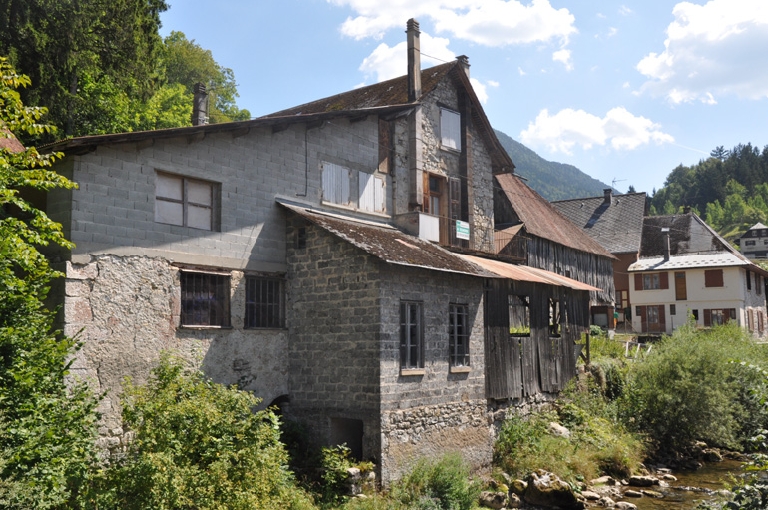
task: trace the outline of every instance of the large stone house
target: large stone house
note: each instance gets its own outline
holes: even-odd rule
[[[644,219],[640,258],[628,268],[631,278],[631,299],[634,308],[632,320],[635,331],[652,335],[667,334],[692,319],[698,327],[709,327],[733,320],[757,337],[765,336],[766,317],[765,279],[768,273],[732,247],[693,212],[679,215],[648,217]]]
[[[615,290],[615,307],[618,312],[617,327],[625,330],[631,328],[631,312],[629,266],[639,259],[643,225],[643,219],[647,211],[646,196],[644,192],[638,193],[614,194],[612,188],[604,189],[603,196],[558,201],[552,202],[553,206],[615,257],[613,261],[613,274]],[[604,312],[600,311],[592,315],[593,323],[613,330],[613,310],[609,309]]]
[[[751,259],[764,259],[768,258],[768,226],[758,222],[747,230],[741,237],[735,240],[735,244],[740,247],[742,253],[747,257]]]
[[[77,138],[53,144],[49,149],[65,152],[57,170],[79,184],[79,189],[51,191],[44,207],[77,246],[69,252],[51,254],[67,275],[58,291],[64,331],[83,340],[72,370],[106,393],[101,443],[119,447],[124,435],[119,418],[120,383],[126,375],[143,381],[163,350],[172,350],[203,369],[214,380],[254,392],[268,404],[280,405],[286,418],[306,423],[313,439],[320,444],[348,443],[357,457],[375,459],[383,483],[396,478],[418,458],[456,449],[477,467],[490,464],[494,426],[507,410],[561,389],[575,372],[574,343],[588,325],[588,299],[597,286],[550,272],[498,260],[494,236],[494,176],[511,175],[514,165],[496,138],[469,81],[466,58],[421,71],[418,23],[408,21],[408,75],[249,121]],[[528,335],[510,337],[511,297],[525,296]],[[550,314],[554,301],[567,313]]]

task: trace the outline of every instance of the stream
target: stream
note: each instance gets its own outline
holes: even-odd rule
[[[661,493],[665,496],[660,499],[646,497],[634,499],[629,497],[623,500],[637,505],[638,510],[658,510],[662,509],[681,510],[687,510],[694,509],[699,502],[713,500],[717,498],[716,491],[728,488],[729,474],[735,474],[740,471],[742,462],[732,460],[724,460],[723,462],[705,463],[701,469],[694,471],[688,471],[672,472],[678,481],[669,481],[669,487],[653,486],[653,490]]]

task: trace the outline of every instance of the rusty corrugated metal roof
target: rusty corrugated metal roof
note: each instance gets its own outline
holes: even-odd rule
[[[501,190],[506,196],[515,212],[525,227],[527,233],[581,251],[614,259],[616,258],[564,216],[547,201],[527,185],[517,176],[513,174],[503,174],[495,176]]]
[[[592,286],[552,272],[540,269],[522,265],[511,264],[492,259],[469,255],[459,255],[464,259],[468,260],[501,277],[513,280],[547,284],[556,286],[567,287],[578,290],[591,291],[600,291],[601,289]]]

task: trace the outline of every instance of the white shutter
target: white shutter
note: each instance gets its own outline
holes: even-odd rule
[[[322,168],[322,182],[323,200],[332,203],[342,205],[348,205],[350,193],[349,184],[349,170],[341,166],[330,163],[323,163]]]
[[[372,212],[381,213],[385,212],[385,206],[384,179],[360,171],[359,176],[359,209],[366,212]]]
[[[375,184],[374,188],[375,200],[374,199],[375,207],[375,212],[384,213],[386,210],[385,183],[384,179],[376,177],[374,180]]]

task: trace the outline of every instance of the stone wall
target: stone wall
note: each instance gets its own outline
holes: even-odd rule
[[[331,426],[334,419],[362,421],[363,442],[362,455],[367,458],[379,458],[379,353],[380,345],[379,282],[380,262],[355,247],[324,230],[297,218],[288,222],[288,319],[290,338],[290,397],[289,416],[310,426],[313,439],[320,444],[331,444],[335,433]],[[306,248],[298,248],[290,241],[295,238],[297,228],[305,228]],[[348,444],[360,438],[348,438]]]
[[[115,447],[122,433],[120,396],[123,380],[129,376],[136,384],[145,381],[163,351],[169,351],[182,357],[192,366],[200,368],[215,381],[226,384],[236,384],[262,398],[264,406],[288,391],[287,331],[283,329],[269,330],[243,329],[245,291],[242,271],[231,271],[231,328],[178,328],[180,311],[180,290],[179,269],[165,259],[134,256],[99,255],[86,264],[67,263],[64,301],[65,317],[64,332],[81,340],[83,344],[72,366],[72,376],[87,380],[97,392],[107,392],[99,410],[103,415],[101,426],[102,443]]]

